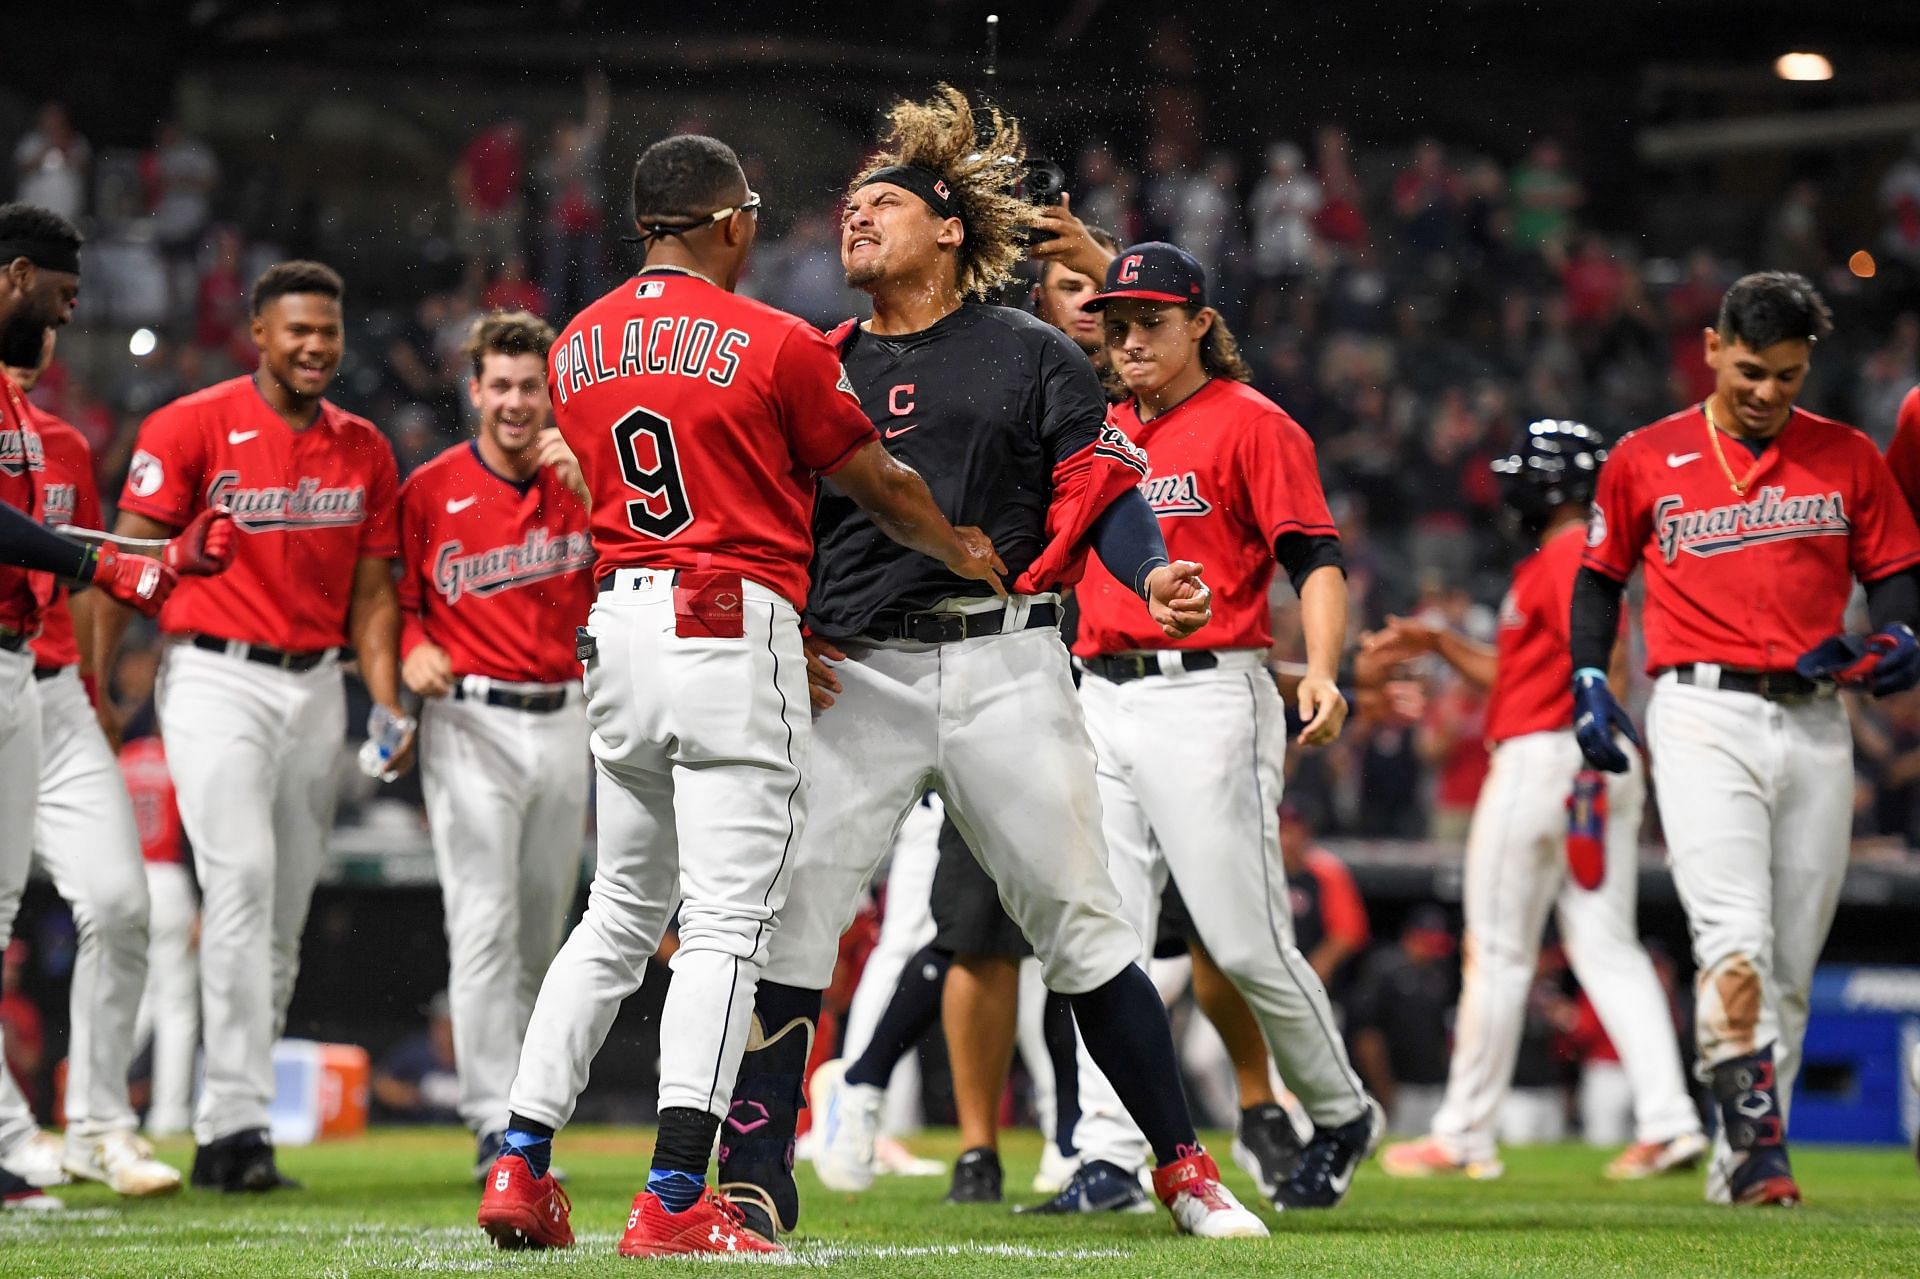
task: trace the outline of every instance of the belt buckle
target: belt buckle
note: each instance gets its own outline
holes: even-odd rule
[[[967,628],[965,614],[922,612],[907,615],[905,628],[908,638],[923,643],[943,643],[958,642],[966,638]]]
[[[1130,673],[1130,678],[1137,679],[1160,673],[1157,657],[1153,658],[1140,654],[1129,654],[1122,657]]]

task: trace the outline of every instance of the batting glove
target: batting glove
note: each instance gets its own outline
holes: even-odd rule
[[[1583,756],[1594,767],[1607,772],[1624,773],[1629,769],[1628,759],[1614,738],[1617,731],[1638,747],[1642,745],[1630,718],[1611,693],[1605,673],[1589,668],[1583,668],[1575,673],[1573,684],[1575,711],[1574,731]]]
[[[1920,682],[1920,642],[1907,624],[1897,622],[1886,630],[1870,636],[1868,640],[1869,647],[1881,653],[1879,662],[1873,673],[1870,686],[1875,696],[1885,696],[1910,689]]]
[[[222,572],[231,562],[237,549],[235,525],[229,510],[223,506],[215,506],[201,512],[178,534],[167,543],[162,554],[163,562],[182,576],[211,576]]]
[[[1879,697],[1906,690],[1920,682],[1920,643],[1906,624],[1897,623],[1885,630],[1866,637],[1845,634],[1835,635],[1801,656],[1794,667],[1802,677],[1850,688],[1866,688]]]
[[[178,582],[178,575],[173,568],[157,559],[125,553],[111,544],[103,544],[92,548],[86,580],[112,598],[129,605],[148,617],[156,616]]]

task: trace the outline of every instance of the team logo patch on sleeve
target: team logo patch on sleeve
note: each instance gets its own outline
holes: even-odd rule
[[[1606,539],[1608,530],[1604,511],[1597,501],[1590,504],[1590,510],[1586,535],[1586,545],[1590,548],[1597,548],[1603,544]]]
[[[1122,431],[1110,423],[1103,423],[1096,441],[1095,452],[1117,460],[1138,471],[1143,480],[1147,477],[1150,469],[1146,453]]]
[[[164,466],[158,457],[144,450],[137,450],[131,461],[128,476],[128,490],[138,497],[148,497],[159,491],[165,480]]]
[[[858,397],[843,365],[841,366],[835,387],[857,401]]]

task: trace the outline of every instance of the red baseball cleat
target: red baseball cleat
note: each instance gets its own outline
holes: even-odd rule
[[[685,1254],[785,1253],[786,1248],[745,1227],[741,1210],[708,1187],[697,1202],[684,1213],[669,1213],[655,1194],[643,1192],[635,1198],[626,1231],[619,1246],[620,1256],[639,1257]]]
[[[571,1204],[562,1186],[551,1176],[535,1178],[525,1160],[515,1154],[497,1159],[485,1178],[483,1197],[476,1219],[500,1249],[514,1250],[570,1247],[574,1241],[569,1219]]]

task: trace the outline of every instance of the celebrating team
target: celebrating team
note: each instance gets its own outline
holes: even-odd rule
[[[1332,1207],[1380,1136],[1381,1115],[1348,1062],[1319,980],[1294,944],[1276,830],[1287,712],[1266,667],[1269,580],[1282,569],[1301,598],[1308,671],[1291,685],[1307,747],[1333,740],[1347,713],[1334,677],[1347,625],[1343,559],[1305,431],[1250,386],[1198,263],[1170,244],[1103,250],[1079,228],[1051,253],[1105,286],[1093,297],[1118,404],[1068,334],[984,299],[1007,280],[1034,212],[1008,189],[1024,158],[1017,123],[949,91],[894,107],[882,155],[849,186],[841,261],[874,310],[827,336],[734,292],[757,233],[759,200],[723,143],[681,135],[648,148],[633,175],[644,267],[558,334],[526,313],[484,316],[468,341],[477,434],[400,482],[380,431],[323,398],[345,347],[344,282],[319,263],[285,262],[261,275],[251,298],[259,371],[182,398],[142,425],[112,537],[78,542],[46,526],[99,522],[85,477],[9,381],[0,419],[0,944],[35,850],[81,920],[69,1135],[56,1151],[0,1089],[0,1189],[21,1200],[68,1172],[148,1195],[180,1184],[137,1138],[124,1091],[149,926],[133,821],[81,677],[109,669],[132,608],[157,617],[165,640],[157,710],[203,895],[200,994],[206,1050],[192,1183],[231,1192],[283,1187],[267,1124],[273,1065],[332,814],[334,752],[345,731],[340,659],[356,658],[392,775],[416,755],[402,688],[421,700],[418,752],[445,902],[462,1115],[476,1138],[482,1226],[504,1248],[570,1245],[570,1207],[550,1161],[599,1046],[678,909],[679,948],[663,1020],[659,1143],[619,1248],[624,1255],[776,1250],[799,1216],[790,1149],[833,948],[903,817],[931,787],[1080,1025],[1080,1210],[1135,1205],[1141,1164],[1180,1230],[1207,1238],[1267,1233],[1224,1186],[1187,1113],[1164,1010],[1144,973],[1162,886],[1179,886],[1200,954],[1234,985],[1313,1126],[1296,1161],[1261,1187],[1280,1208]],[[1388,1151],[1389,1172],[1495,1174],[1490,1118],[1511,1071],[1526,973],[1550,904],[1635,1080],[1640,1136],[1614,1176],[1685,1167],[1705,1153],[1669,1034],[1633,1023],[1652,978],[1633,931],[1634,832],[1642,788],[1636,731],[1615,698],[1622,584],[1644,563],[1655,792],[1692,796],[1664,816],[1698,961],[1700,1058],[1722,1112],[1708,1194],[1727,1203],[1796,1203],[1784,1136],[1811,978],[1845,871],[1850,741],[1836,688],[1892,692],[1920,681],[1920,531],[1888,467],[1859,433],[1792,406],[1829,317],[1805,280],[1771,273],[1737,283],[1705,340],[1714,396],[1605,450],[1577,423],[1538,423],[1499,470],[1540,551],[1517,575],[1497,652],[1397,619],[1366,644],[1382,660],[1434,652],[1495,692],[1495,768],[1468,844],[1468,974],[1449,1094],[1430,1139]],[[0,358],[30,374],[73,307],[80,238],[42,210],[0,208]],[[1610,774],[1615,822],[1600,888],[1566,884],[1558,808],[1583,760]],[[586,915],[562,945],[591,770],[597,777],[599,856]],[[100,588],[67,646],[53,604],[59,583]],[[1843,631],[1852,581],[1865,583],[1873,635]],[[1059,637],[1064,595],[1076,588],[1082,616],[1072,661]]]

